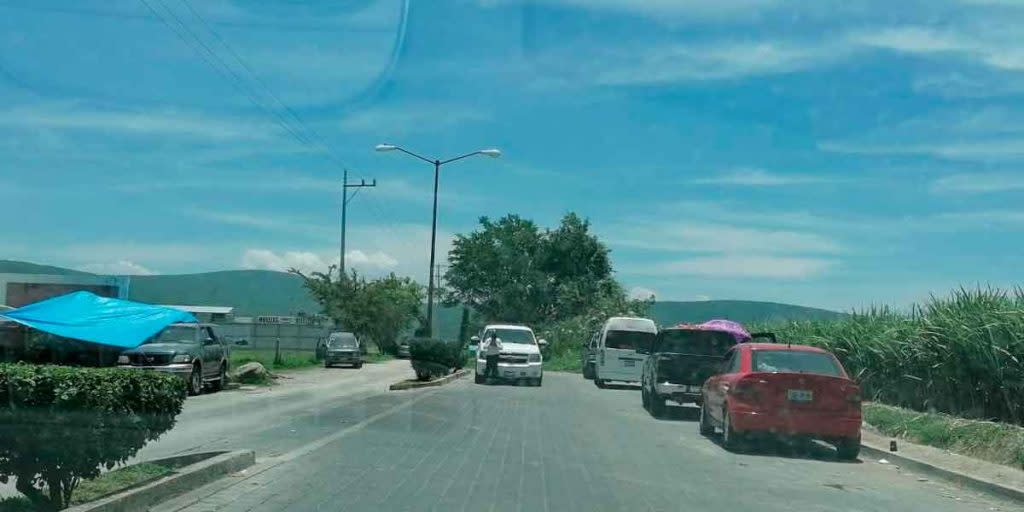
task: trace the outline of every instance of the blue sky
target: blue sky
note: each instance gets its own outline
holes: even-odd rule
[[[373,145],[389,141],[440,158],[491,146],[504,150],[502,159],[472,158],[443,169],[439,230],[442,254],[454,233],[471,230],[479,217],[518,213],[550,227],[570,209],[586,216],[611,248],[619,279],[632,291],[665,299],[756,299],[846,309],[880,302],[903,306],[960,285],[1015,286],[1024,275],[1017,264],[1024,213],[1024,2],[991,0],[860,2],[752,0],[411,0],[349,0],[325,2],[152,0],[88,2],[0,1],[0,203],[6,221],[0,256],[111,273],[178,273],[236,268],[321,268],[337,260],[340,173],[379,180],[350,204],[349,264],[371,274],[393,271],[425,280],[429,231],[431,167],[396,153],[374,153]]]

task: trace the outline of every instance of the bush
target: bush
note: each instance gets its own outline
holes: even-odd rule
[[[1024,347],[1024,290],[1009,291],[995,289],[971,290],[960,289],[943,298],[933,298],[907,315],[887,308],[877,308],[832,321],[809,321],[770,326],[782,342],[802,343],[820,346],[834,352],[848,370],[861,384],[867,396],[878,401],[922,411],[936,411],[971,418],[989,419],[1024,424]]]
[[[449,374],[452,370],[462,368],[466,360],[466,350],[462,344],[433,339],[418,339],[410,342],[410,360],[419,380],[428,380]]]
[[[40,508],[62,509],[66,507],[80,479],[98,477],[101,466],[109,469],[133,456],[148,442],[157,438],[172,427],[185,399],[185,384],[181,379],[165,374],[113,368],[81,368],[16,364],[0,364],[0,481],[6,482],[10,476],[16,477],[16,488]]]

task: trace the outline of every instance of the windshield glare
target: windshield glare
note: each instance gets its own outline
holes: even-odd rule
[[[493,330],[488,330],[483,338],[484,341],[491,340],[492,333],[496,333],[501,343],[523,344],[536,345],[536,341],[531,331],[519,329],[495,329]]]
[[[175,326],[172,326],[165,329],[155,336],[146,341],[144,344],[167,343],[192,343],[196,342],[196,328]]]
[[[827,354],[815,352],[780,350],[758,350],[753,352],[752,366],[754,371],[770,373],[808,373],[840,377],[841,373],[834,359]]]
[[[328,342],[328,346],[332,348],[355,348],[357,345],[357,341],[355,337],[351,336],[338,336],[334,337],[331,337]]]

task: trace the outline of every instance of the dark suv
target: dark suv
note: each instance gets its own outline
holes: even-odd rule
[[[730,332],[681,327],[661,329],[650,347],[637,348],[637,352],[648,354],[642,370],[641,383],[642,405],[655,416],[664,415],[667,399],[681,404],[691,402],[700,404],[702,384],[718,370],[726,352],[738,342]]]
[[[181,323],[171,325],[136,348],[123,351],[118,359],[118,367],[165,372],[179,376],[187,382],[189,395],[197,395],[202,392],[204,384],[208,384],[215,391],[222,389],[226,383],[229,351],[228,347],[213,324]]]

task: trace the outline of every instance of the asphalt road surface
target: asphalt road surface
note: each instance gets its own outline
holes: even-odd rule
[[[838,462],[829,448],[813,445],[793,449],[784,445],[736,455],[697,433],[695,409],[675,408],[668,419],[653,419],[641,408],[637,389],[601,389],[575,375],[548,373],[542,388],[476,385],[466,379],[445,387],[355,397],[292,415],[290,422],[274,428],[283,438],[297,435],[307,442],[286,451],[262,454],[254,467],[159,506],[158,511],[450,510],[455,511],[698,510],[817,511],[965,511],[1020,510],[1021,505],[932,481],[866,457],[855,463]]]

